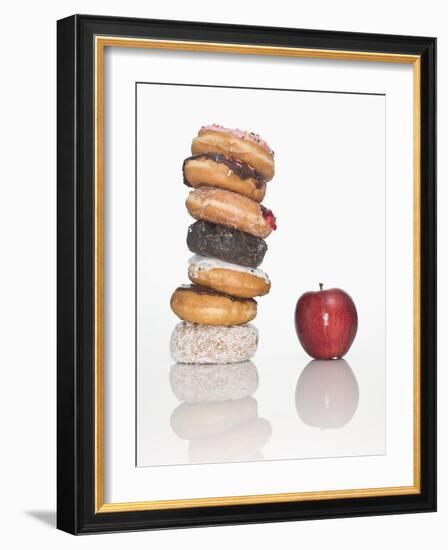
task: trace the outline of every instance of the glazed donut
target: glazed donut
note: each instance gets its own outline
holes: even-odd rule
[[[232,191],[205,186],[194,190],[190,192],[186,200],[186,206],[188,211],[192,217],[198,220],[203,220],[233,228],[260,238],[266,238],[272,231],[276,229],[276,222],[275,217],[272,212],[253,200]]]
[[[179,363],[193,363],[197,366],[216,364],[222,367],[227,363],[234,363],[246,361],[255,355],[258,343],[258,330],[253,325],[249,324],[230,326],[219,326],[203,325],[181,322],[176,325],[170,340],[170,352],[173,359]],[[257,373],[252,364],[240,363],[246,366],[245,371],[241,368],[216,371],[210,367],[192,371],[178,367],[174,369],[172,376],[177,373],[176,378],[171,378],[172,388],[175,379],[179,379],[181,374],[183,378],[189,377],[188,385],[192,388],[196,382],[199,387],[193,391],[201,397],[205,391],[209,398],[213,396],[217,399],[216,391],[226,399],[229,391],[234,397],[240,394],[233,388],[239,384],[243,389],[243,395],[247,388],[252,386],[251,380],[257,379]],[[215,388],[212,380],[218,382]]]
[[[173,393],[179,401],[188,403],[236,400],[254,394],[258,387],[258,372],[253,362],[247,360],[225,364],[192,362],[191,358],[210,359],[210,348],[222,360],[227,360],[229,356],[223,357],[222,350],[225,345],[228,353],[235,360],[234,345],[241,350],[239,357],[246,357],[255,351],[258,334],[256,329],[251,325],[243,325],[232,327],[215,327],[180,322],[173,332],[172,341],[174,354],[183,358],[188,357],[189,363],[178,362],[170,367],[170,385]]]
[[[232,263],[249,267],[258,267],[262,262],[268,248],[266,242],[262,239],[247,234],[237,230],[214,224],[204,221],[197,221],[188,227],[187,240],[187,245],[190,251],[196,254],[217,258]]]
[[[266,142],[261,137],[254,133],[237,129],[229,129],[216,124],[209,126],[204,126],[199,130],[198,134],[193,140],[191,148],[192,154],[213,153],[219,153],[239,160],[248,164],[256,170],[268,181],[273,178],[275,170],[274,157],[274,153]]]
[[[224,326],[244,324],[254,319],[257,313],[257,304],[255,300],[239,298],[219,293],[209,288],[203,287],[196,285],[183,285],[175,290],[171,298],[170,304],[173,311],[180,319],[193,323]]]
[[[195,155],[184,160],[183,167],[183,176],[185,185],[196,188],[205,185],[226,189],[239,193],[258,202],[262,201],[265,195],[266,189],[265,179],[262,175],[247,164],[235,159],[216,153],[203,153],[205,154]]]
[[[234,296],[244,298],[251,298],[264,295],[268,293],[271,285],[268,276],[260,269],[245,267],[212,258],[195,255],[189,260],[188,275],[191,281],[198,285],[208,287],[220,292]]]

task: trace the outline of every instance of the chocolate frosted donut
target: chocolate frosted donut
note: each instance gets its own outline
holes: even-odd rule
[[[250,235],[238,230],[200,220],[189,226],[187,236],[187,247],[194,253],[203,256],[209,256],[240,265],[250,267],[258,267],[262,262],[268,247],[266,243],[263,239]]]

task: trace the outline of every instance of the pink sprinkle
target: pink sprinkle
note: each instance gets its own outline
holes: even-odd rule
[[[201,130],[212,130],[217,131],[228,132],[241,139],[245,139],[246,137],[255,143],[260,145],[272,155],[274,154],[273,150],[269,146],[259,135],[252,132],[247,131],[243,131],[237,128],[233,129],[226,128],[221,125],[213,123],[215,124],[201,126]]]

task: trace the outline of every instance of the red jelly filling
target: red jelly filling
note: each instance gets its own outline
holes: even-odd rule
[[[262,205],[259,206],[261,206],[262,214],[266,222],[271,228],[272,230],[276,230],[277,228],[276,222],[276,218],[272,211],[266,208]]]

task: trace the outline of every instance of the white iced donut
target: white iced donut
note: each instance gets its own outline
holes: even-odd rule
[[[242,266],[217,259],[198,255],[194,255],[189,261],[188,276],[193,283],[214,289],[220,292],[243,298],[252,298],[258,296],[263,296],[269,292],[271,285],[270,281],[266,273],[260,269]]]

